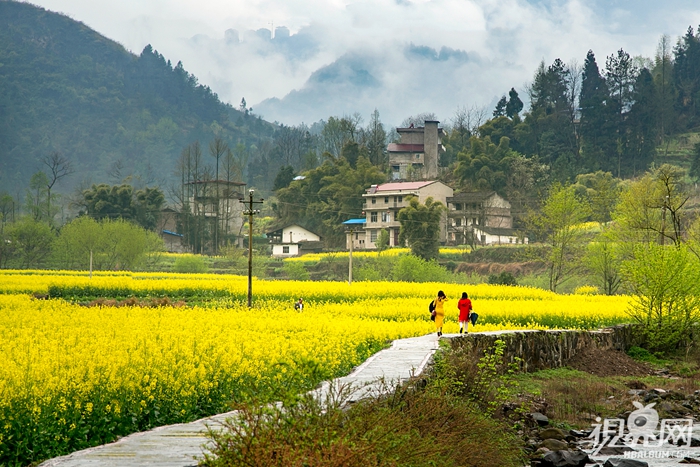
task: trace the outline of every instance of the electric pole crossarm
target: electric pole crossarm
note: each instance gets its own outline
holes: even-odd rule
[[[260,213],[260,210],[254,210],[253,208],[255,204],[262,204],[264,200],[262,198],[258,201],[253,200],[254,189],[249,189],[249,199],[247,202],[244,200],[239,200],[248,208],[242,213],[248,216],[249,229],[248,248],[248,285],[247,302],[248,308],[252,308],[252,255],[253,233],[253,216]]]

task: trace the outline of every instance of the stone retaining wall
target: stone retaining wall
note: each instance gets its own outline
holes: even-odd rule
[[[451,337],[450,341],[453,348],[459,348],[466,345],[472,346],[481,355],[484,350],[493,346],[496,340],[501,339],[506,343],[505,355],[509,362],[513,362],[517,356],[521,359],[520,366],[523,371],[534,371],[565,366],[567,361],[575,355],[588,349],[595,348],[606,350],[611,349],[625,351],[638,343],[635,338],[634,325],[622,325],[595,331],[560,330],[556,331],[505,331],[477,333]]]

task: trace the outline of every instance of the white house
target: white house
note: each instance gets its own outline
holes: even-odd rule
[[[528,237],[519,237],[514,229],[506,228],[500,228],[480,226],[473,226],[473,230],[476,243],[482,245],[494,245],[515,244],[519,243],[524,244],[528,244]]]
[[[400,223],[396,218],[399,211],[409,204],[408,199],[412,196],[417,197],[420,203],[424,203],[428,197],[432,197],[434,201],[439,201],[446,207],[448,198],[453,196],[453,189],[439,181],[429,180],[427,181],[403,182],[391,182],[379,185],[373,185],[362,195],[364,199],[363,207],[365,214],[365,236],[364,249],[375,249],[378,236],[381,230],[386,230],[389,234],[389,246],[399,246]],[[444,215],[441,224],[440,241],[444,243],[446,239],[446,215]]]
[[[266,233],[272,245],[272,257],[285,257],[298,256],[304,251],[321,251],[321,237],[314,233],[296,224],[292,224]]]

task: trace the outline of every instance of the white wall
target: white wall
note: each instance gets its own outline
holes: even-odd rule
[[[284,257],[297,256],[299,253],[299,244],[290,244],[273,244],[272,255],[274,257]],[[284,253],[284,247],[287,247],[289,251],[288,253]]]
[[[301,241],[320,241],[320,237],[317,235],[301,227],[296,225],[292,225],[287,227],[283,229],[282,242],[285,243],[297,243]]]

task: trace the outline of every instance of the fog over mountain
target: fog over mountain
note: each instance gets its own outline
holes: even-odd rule
[[[238,106],[242,97],[264,119],[288,124],[309,123],[331,116],[358,112],[366,118],[376,107],[386,123],[397,124],[409,115],[430,111],[446,122],[459,107],[490,106],[513,86],[524,96],[525,87],[542,59],[548,66],[555,58],[582,63],[589,48],[593,50],[603,65],[605,57],[622,48],[633,55],[652,57],[661,34],[670,34],[673,43],[690,26],[700,25],[700,3],[695,0],[592,0],[353,0],[211,0],[189,1],[123,0],[119,2],[96,2],[92,0],[36,0],[36,4],[79,20],[137,53],[150,43],[174,63],[180,61],[224,100]]]

